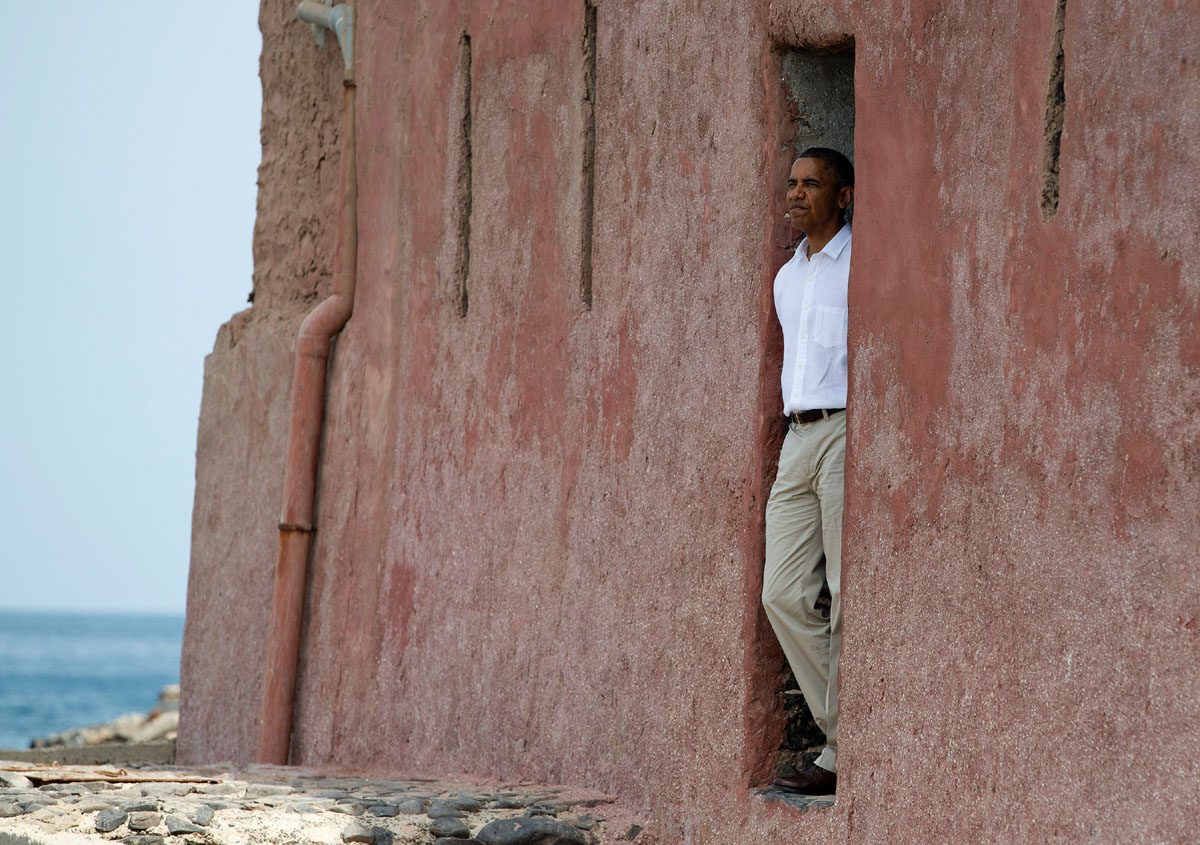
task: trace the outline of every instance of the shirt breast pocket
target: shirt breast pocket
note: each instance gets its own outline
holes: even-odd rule
[[[817,310],[814,337],[817,343],[822,347],[833,348],[845,346],[847,337],[847,309],[827,306],[819,306]]]

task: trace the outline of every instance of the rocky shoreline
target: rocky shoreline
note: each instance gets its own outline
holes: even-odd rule
[[[178,684],[172,684],[163,688],[159,693],[156,706],[147,713],[128,713],[105,722],[67,730],[31,740],[29,749],[48,749],[62,747],[81,747],[105,744],[135,744],[161,742],[175,739],[179,718],[180,688]]]

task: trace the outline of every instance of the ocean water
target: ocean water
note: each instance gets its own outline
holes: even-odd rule
[[[106,721],[128,712],[147,712],[155,706],[161,687],[178,682],[183,623],[183,615],[150,615],[43,612],[0,610],[0,748],[28,748],[31,739],[68,729]]]

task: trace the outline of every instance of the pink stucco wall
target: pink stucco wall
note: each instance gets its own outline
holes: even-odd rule
[[[1059,212],[1048,224],[1039,211],[1054,2],[599,2],[592,309],[579,297],[583,192],[583,2],[362,2],[358,3],[360,241],[357,304],[333,355],[293,761],[369,771],[458,772],[559,781],[609,790],[650,817],[661,842],[1186,840],[1197,812],[1200,725],[1200,577],[1195,562],[1200,491],[1200,358],[1197,253],[1200,10],[1184,2],[1067,4],[1065,36],[1066,96]],[[852,397],[845,550],[840,791],[834,810],[805,813],[751,799],[780,736],[774,677],[781,660],[760,612],[761,512],[774,458],[778,345],[768,283],[781,258],[782,114],[774,48],[839,42],[855,36],[858,186],[851,291]],[[329,286],[337,161],[339,59],[331,46],[319,52],[287,1],[263,2],[263,158],[253,307],[224,327],[206,367],[179,739],[181,761],[246,760],[252,753],[268,616],[295,320]],[[473,126],[469,312],[456,311],[455,71],[462,32],[471,33]]]

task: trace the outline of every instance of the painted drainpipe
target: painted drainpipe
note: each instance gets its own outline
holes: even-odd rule
[[[327,364],[332,338],[340,332],[352,314],[356,276],[357,244],[357,201],[355,93],[352,44],[353,23],[352,10],[346,5],[331,7],[307,0],[299,8],[300,17],[312,24],[321,44],[325,27],[337,33],[345,64],[342,145],[339,192],[341,197],[335,259],[336,272],[332,294],[317,305],[302,321],[295,349],[291,423],[288,446],[273,603],[256,759],[260,763],[287,765],[289,757],[295,693],[315,499],[319,449],[323,421]]]

